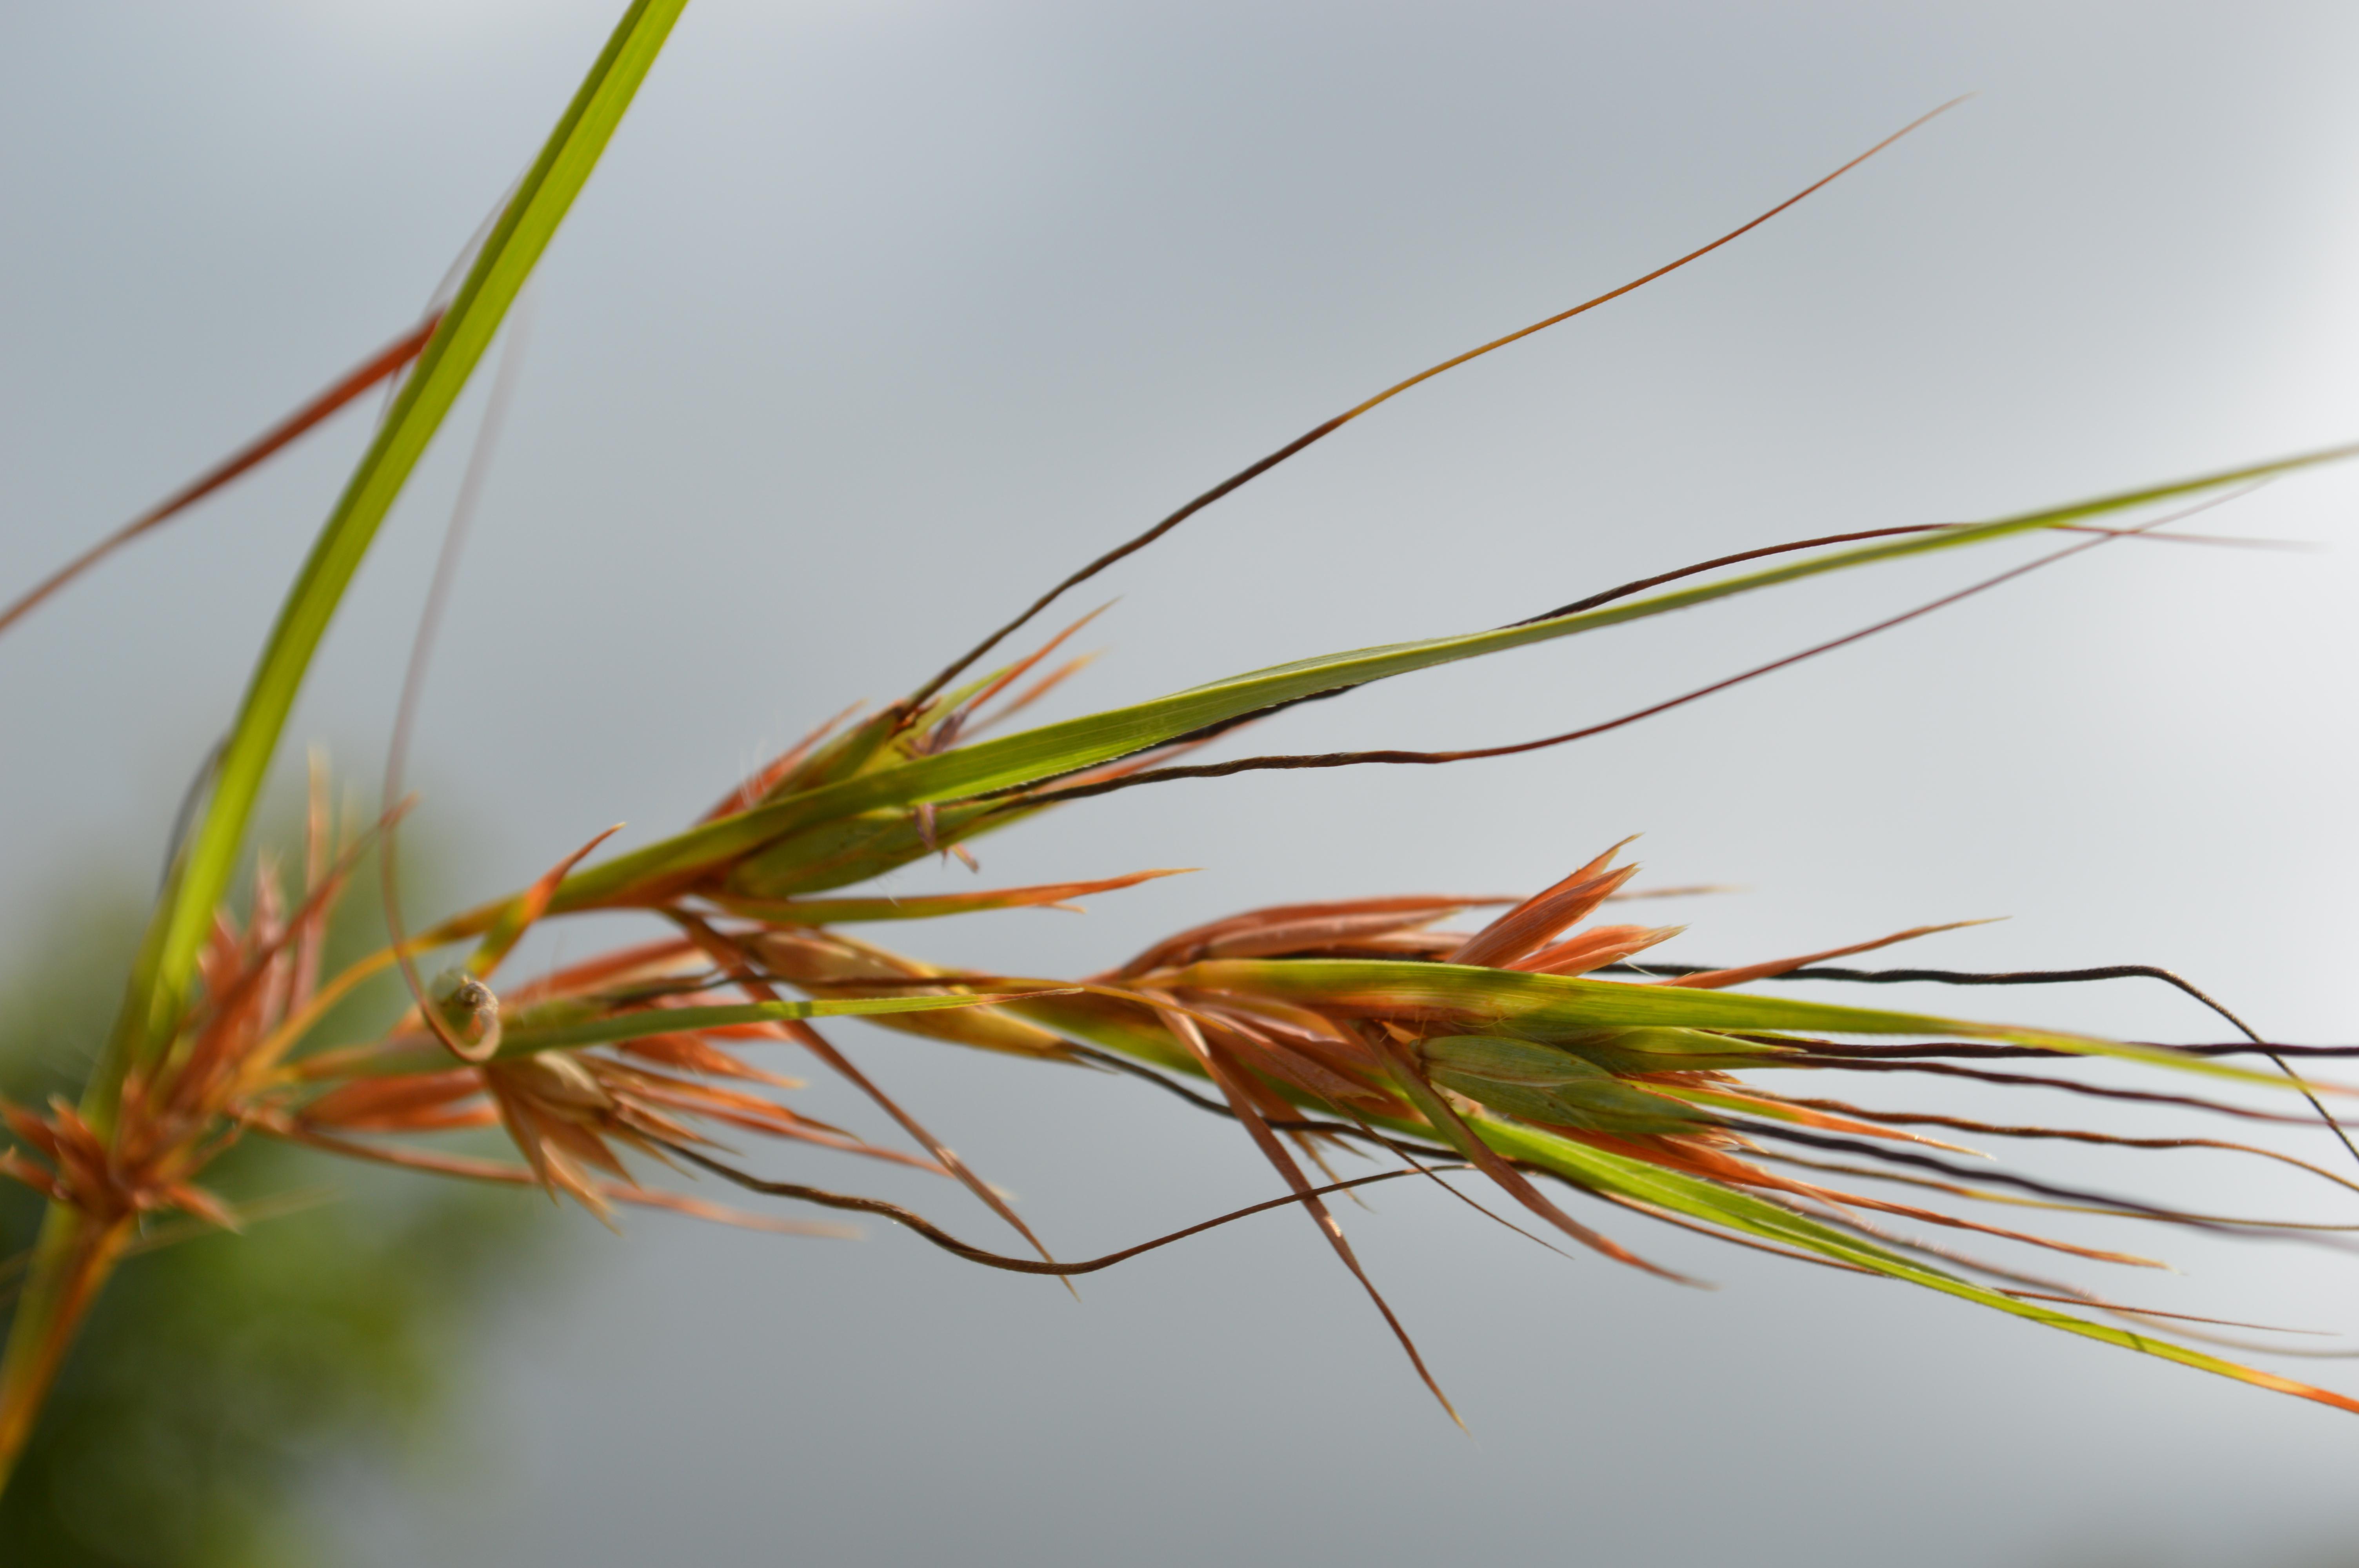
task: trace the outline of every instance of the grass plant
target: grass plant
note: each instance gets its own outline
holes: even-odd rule
[[[1722,968],[1656,964],[1646,956],[1678,931],[1619,920],[1634,871],[1611,848],[1527,896],[1403,895],[1258,909],[1171,935],[1115,969],[1082,978],[950,971],[865,940],[857,927],[1105,895],[1166,872],[1114,867],[1094,880],[900,901],[852,890],[891,871],[1099,795],[1260,770],[1444,764],[1574,742],[1827,652],[2071,555],[2164,527],[2260,482],[2359,453],[2342,446],[1967,524],[1901,527],[1778,543],[1651,576],[1504,627],[1314,656],[1051,724],[1006,728],[1079,668],[1062,632],[1006,654],[1068,592],[1328,435],[1432,377],[1601,306],[1742,236],[1924,123],[1921,119],[1740,227],[1641,277],[1402,380],[1249,465],[1067,577],[899,701],[833,720],[726,791],[705,817],[649,846],[600,859],[604,836],[560,855],[534,884],[406,935],[387,878],[392,940],[342,968],[325,964],[327,925],[367,855],[388,856],[401,814],[399,743],[380,812],[338,811],[321,769],[291,878],[266,853],[240,892],[255,813],[307,669],[357,567],[611,139],[686,0],[636,0],[527,173],[428,317],[246,449],[0,612],[10,625],[114,547],[158,526],[378,384],[397,390],[288,594],[179,840],[102,1056],[78,1099],[8,1105],[0,1171],[48,1202],[0,1359],[0,1477],[22,1449],[82,1321],[125,1257],[167,1232],[236,1228],[249,1217],[207,1185],[212,1164],[238,1143],[269,1140],[452,1180],[540,1186],[602,1217],[630,1204],[793,1233],[829,1225],[692,1197],[657,1173],[706,1171],[757,1195],[890,1218],[969,1262],[1063,1278],[1248,1215],[1297,1206],[1362,1286],[1443,1409],[1450,1401],[1354,1252],[1327,1197],[1375,1181],[1439,1181],[1488,1217],[1676,1281],[1620,1222],[1657,1221],[1841,1271],[1900,1281],[2068,1333],[2350,1411],[2359,1400],[2199,1349],[2226,1327],[2273,1352],[2272,1331],[2194,1318],[1982,1256],[1994,1241],[2105,1267],[2158,1267],[2144,1251],[2039,1234],[2054,1213],[2243,1235],[2315,1231],[2265,1217],[2195,1213],[1976,1162],[1950,1135],[2236,1151],[2356,1189],[2359,1166],[2331,1170],[2249,1140],[2330,1114],[2343,1091],[2306,1076],[2342,1050],[2239,1039],[2188,1047],[1779,996],[1749,988],[1787,979],[2036,985],[2097,976],[1859,970],[1831,962],[1950,929],[1922,926],[1825,951]],[[2036,533],[2063,535],[2055,550],[1892,619],[1600,724],[1482,750],[1197,756],[1245,725],[1393,676],[1597,632],[1817,577]],[[863,1075],[814,1025],[845,1015],[969,1049],[1147,1076],[1195,1108],[1233,1119],[1277,1174],[1284,1195],[1102,1259],[1063,1260],[916,1114]],[[2174,1139],[1862,1108],[1827,1076],[1898,1074],[2070,1091],[2114,1107],[2213,1112],[2243,1138]],[[1024,1245],[992,1249],[879,1198],[759,1176],[718,1141],[743,1132],[925,1170],[972,1190]],[[783,1041],[874,1099],[909,1140],[891,1149],[798,1113],[747,1046]],[[502,966],[537,924],[612,910],[652,916],[663,934],[517,983]],[[387,970],[403,974],[413,1005],[387,1028],[355,1038],[337,1027],[337,1000]],[[2074,1076],[2091,1062],[2130,1063],[2155,1081],[2136,1090]],[[506,1159],[451,1147],[444,1134],[496,1127],[514,1148]],[[1569,1195],[1603,1206],[1611,1233],[1567,1211]],[[1349,1152],[1384,1168],[1342,1180],[1332,1162]]]

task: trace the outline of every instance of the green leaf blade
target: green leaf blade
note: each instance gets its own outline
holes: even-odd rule
[[[86,1108],[101,1125],[110,1123],[123,1070],[161,1049],[176,1025],[206,930],[232,881],[246,830],[288,718],[321,639],[373,539],[598,159],[688,0],[636,0],[621,20],[494,229],[324,525],[282,607],[214,766],[210,800],[188,841],[142,946],[106,1057],[92,1080]]]

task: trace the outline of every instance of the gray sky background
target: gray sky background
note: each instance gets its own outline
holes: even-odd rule
[[[543,265],[529,355],[420,721],[428,817],[466,846],[460,897],[512,887],[612,820],[658,835],[828,712],[902,691],[1042,585],[1222,475],[1408,372],[1645,271],[1761,210],[1958,92],[1979,97],[1793,211],[1670,280],[1407,395],[1113,573],[1068,713],[1321,651],[1499,622],[1687,560],[1799,535],[1996,514],[2359,437],[2356,12],[2332,5],[696,4]],[[625,1245],[588,1238],[564,1290],[487,1347],[466,1451],[327,1498],[364,1563],[1404,1562],[1531,1552],[1620,1563],[2198,1563],[2347,1538],[2351,1421],[1957,1306],[1663,1234],[1637,1238],[1723,1287],[1703,1294],[1537,1250],[1434,1195],[1391,1188],[1353,1233],[1474,1429],[1448,1427],[1305,1227],[1272,1217],[1092,1281],[1078,1309],[1052,1285],[970,1271],[900,1236],[801,1244],[641,1220]],[[1095,802],[979,847],[995,883],[1201,865],[1071,915],[1022,913],[892,935],[928,957],[1059,973],[1102,968],[1169,929],[1257,903],[1383,891],[1530,889],[1631,831],[1656,883],[1728,882],[1668,957],[1737,962],[1949,918],[2014,916],[1920,950],[1957,967],[2151,962],[2182,968],[2282,1038],[2353,1039],[2353,473],[2281,483],[2203,526],[2327,545],[2305,555],[2121,544],[1827,659],[1579,748],[1461,768],[1227,780]],[[239,442],[401,327],[534,149],[612,22],[611,6],[535,0],[10,6],[0,85],[0,591],[28,580]],[[81,867],[157,860],[172,800],[234,703],[265,622],[365,434],[353,416],[76,589],[0,645],[0,937],[27,930]],[[845,1030],[869,1064],[1076,1256],[1267,1195],[1271,1180],[1232,1130],[1132,1086]],[[1279,747],[1491,744],[1605,717],[1900,610],[2017,557],[1984,556],[1838,580],[1396,683],[1267,726]],[[333,632],[296,722],[364,777],[374,768],[478,394],[421,470]],[[2353,1269],[2326,1251],[2172,1244],[2190,1278],[2120,1286],[2349,1329]],[[2191,1008],[2120,987],[2003,998],[1982,1011],[2148,1037],[2209,1037]],[[2212,1206],[2332,1207],[2234,1163],[2161,1154],[2144,1180]],[[979,1233],[984,1219],[942,1194],[879,1183]],[[956,886],[965,871],[912,868],[895,888]]]

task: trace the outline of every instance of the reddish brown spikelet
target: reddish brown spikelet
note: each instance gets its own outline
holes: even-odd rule
[[[666,1034],[644,1037],[621,1044],[616,1048],[625,1054],[687,1071],[759,1081],[782,1088],[801,1087],[803,1081],[763,1071],[691,1034]],[[766,1025],[745,1026],[745,1037],[779,1038],[782,1034]],[[723,1031],[709,1032],[721,1036]]]
[[[1647,927],[1634,925],[1593,927],[1565,941],[1546,947],[1501,967],[1521,972],[1577,976],[1623,960],[1680,934],[1685,926]]]
[[[1162,969],[1179,968],[1225,950],[1225,944],[1255,941],[1276,930],[1292,928],[1313,929],[1327,922],[1368,921],[1356,934],[1364,940],[1387,933],[1415,930],[1478,905],[1514,903],[1510,898],[1434,895],[1413,895],[1271,906],[1185,930],[1150,947],[1105,978],[1134,978]],[[1293,949],[1263,946],[1262,951],[1286,952]],[[1447,946],[1455,947],[1462,939],[1451,936]]]
[[[314,1126],[379,1131],[420,1130],[466,1123],[454,1122],[455,1108],[486,1094],[487,1087],[481,1070],[472,1066],[443,1072],[397,1077],[362,1078],[344,1083],[304,1105],[301,1114],[304,1121]]]
[[[1462,1429],[1464,1423],[1424,1361],[1414,1342],[1358,1260],[1340,1226],[1322,1199],[1310,1195],[1310,1184],[1269,1126],[1260,1103],[1265,1097],[1256,1092],[1249,1080],[1234,1071],[1209,1044],[1187,1013],[1166,1007],[1158,1009],[1167,1027],[1191,1050],[1223,1094],[1260,1152],[1303,1202],[1304,1208],[1343,1265],[1357,1280],[1395,1336],[1430,1392]]]
[[[507,906],[484,937],[468,968],[478,977],[490,976],[530,927],[544,915],[559,886],[571,871],[623,827],[619,823],[599,833],[554,865]]]
[[[1112,606],[1108,603],[1088,612],[1054,635],[1032,654],[1013,664],[988,683],[964,705],[964,712],[971,717],[979,714],[985,706],[1033,669],[1059,647]],[[1086,655],[1045,678],[1031,692],[1011,703],[1006,711],[1013,711],[1042,694],[1068,673],[1086,663]]]
[[[1449,955],[1449,961],[1464,965],[1496,966],[1523,956],[1583,918],[1636,873],[1636,865],[1609,872],[1605,869],[1615,853],[1632,840],[1625,839],[1558,883],[1505,913]]]
[[[981,734],[1031,707],[1065,682],[1096,661],[1097,653],[1078,655],[1060,665],[1006,702],[996,711],[970,725],[966,732],[970,738]]]

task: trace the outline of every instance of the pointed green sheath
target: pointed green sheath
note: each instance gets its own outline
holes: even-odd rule
[[[1495,1036],[1444,1036],[1421,1042],[1419,1052],[1433,1082],[1497,1111],[1527,1120],[1628,1137],[1670,1134],[1701,1130],[1710,1120],[1703,1113],[1679,1101],[1625,1082],[1609,1072],[1565,1051]]]
[[[799,829],[883,809],[951,801],[1016,789],[1127,756],[1274,705],[1648,617],[1829,572],[2019,535],[2359,456],[2359,446],[2344,446],[1949,530],[1887,540],[1577,614],[1420,642],[1355,650],[1262,669],[1154,699],[857,773],[832,784],[787,795],[571,875],[550,906],[559,913],[631,902],[636,889],[677,884],[738,860]]]

